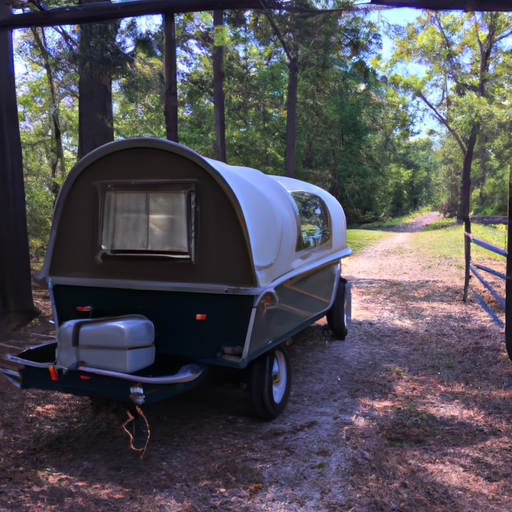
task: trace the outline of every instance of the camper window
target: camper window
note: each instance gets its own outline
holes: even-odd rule
[[[327,208],[322,199],[316,195],[305,192],[292,192],[291,194],[297,206],[300,218],[300,227],[296,249],[297,251],[322,245],[330,240],[330,220]]]
[[[109,254],[156,255],[166,255],[182,258],[191,258],[191,233],[193,232],[191,224],[193,217],[191,213],[194,194],[191,189],[147,190],[131,187],[108,187],[104,194],[102,233],[102,249]]]

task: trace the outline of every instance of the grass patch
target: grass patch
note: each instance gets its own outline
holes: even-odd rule
[[[422,231],[429,231],[441,229],[449,227],[456,225],[456,219],[452,218],[442,218],[440,219],[435,221],[427,225],[422,227]]]
[[[418,248],[422,248],[422,251],[428,256],[435,256],[447,259],[460,260],[464,258],[464,239],[462,226],[458,225],[434,231],[424,231],[416,233],[410,240],[411,244]]]
[[[381,220],[366,224],[360,228],[364,229],[370,229],[387,228],[385,227],[400,225],[412,222],[417,218],[427,214],[431,212],[432,208],[427,206],[406,215],[398,217],[394,217]]]
[[[422,247],[424,252],[430,256],[436,256],[447,259],[463,261],[464,257],[464,231],[461,225],[453,225],[441,229],[418,232],[410,242],[417,247]],[[506,248],[506,230],[500,227],[479,225],[473,224],[472,229],[473,235],[478,238],[504,249]],[[481,259],[494,259],[500,261],[504,261],[503,257],[482,248],[472,243],[471,251],[472,259],[476,260]]]
[[[476,237],[501,249],[506,250],[507,227],[503,225],[497,226],[489,225],[489,226],[477,224],[472,224],[472,234]],[[474,244],[472,246],[472,253],[476,257],[497,259],[501,261],[506,261],[503,257],[479,247]]]
[[[390,233],[381,231],[377,231],[362,229],[347,229],[347,242],[348,246],[352,248],[354,255],[360,252],[367,247],[370,246],[379,240],[385,237],[390,235]]]

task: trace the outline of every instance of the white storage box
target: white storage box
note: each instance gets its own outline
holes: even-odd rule
[[[155,355],[155,345],[149,347],[129,349],[129,350],[94,348],[80,348],[80,366],[84,366],[126,373],[132,373],[149,366],[154,363]]]
[[[154,327],[151,321],[142,315],[129,315],[120,317],[97,319],[79,319],[66,322],[59,328],[57,336],[57,365],[66,368],[85,366],[127,373],[132,373],[153,364],[155,356],[154,337]]]

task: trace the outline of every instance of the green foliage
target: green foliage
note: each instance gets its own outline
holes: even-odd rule
[[[76,160],[78,112],[76,106],[76,77],[73,65],[67,63],[63,57],[64,47],[59,33],[53,29],[38,29],[37,37],[34,41],[34,31],[26,30],[18,33],[15,49],[23,59],[23,66],[17,76],[18,94],[18,106],[24,168],[28,231],[31,256],[36,266],[44,256],[49,236],[54,201],[67,171]],[[59,157],[54,119],[58,119],[59,130],[64,134],[61,141],[63,154]]]
[[[414,212],[419,208],[432,204],[434,193],[433,177],[439,164],[433,149],[433,142],[428,136],[409,140],[399,147],[390,163],[388,170],[389,178],[384,191],[391,200],[386,213],[394,217],[401,215],[405,212]]]
[[[153,34],[141,32],[134,19],[121,29],[123,36],[134,42],[125,72],[114,85],[114,112],[115,122],[114,127],[116,136],[122,138],[150,136],[164,138],[166,134],[164,111],[164,94],[165,84],[162,60],[163,56],[163,34],[161,29]]]
[[[54,197],[52,193],[49,189],[41,188],[39,183],[35,180],[31,180],[26,183],[25,189],[27,206],[27,219],[29,240],[30,252],[35,263],[39,262],[43,259],[46,252],[46,247],[50,232]]]
[[[512,145],[508,136],[512,127],[507,73],[510,57],[493,54],[493,71],[501,80],[489,75],[486,97],[475,93],[475,29],[472,15],[456,13],[440,17],[453,45],[453,56],[440,37],[436,20],[423,12],[418,21],[395,33],[398,41],[392,70],[381,63],[381,31],[364,13],[315,15],[275,11],[272,15],[290,52],[298,57],[299,70],[296,157],[296,177],[323,186],[340,200],[351,223],[380,221],[431,205],[449,214],[457,210],[462,156],[457,139],[446,133],[417,136],[413,124],[419,119],[418,94],[433,93],[441,112],[463,136],[474,122],[480,123],[485,133],[475,151],[472,197],[474,214],[504,213],[507,201],[508,163],[512,157]],[[64,177],[77,158],[77,48],[79,33],[76,27],[56,28],[39,32],[42,43],[37,45],[34,32],[26,30],[16,37],[16,52],[25,64],[18,76],[18,98],[23,145],[32,253],[40,255],[44,252],[54,197]],[[224,53],[227,162],[250,166],[272,174],[283,174],[286,139],[288,57],[267,18],[261,11],[226,11],[228,36]],[[108,56],[114,63],[114,126],[116,137],[152,136],[165,137],[163,56],[164,36],[160,17],[126,20],[119,25],[117,43]],[[211,12],[177,14],[179,132],[180,142],[209,157],[216,156],[213,105],[213,75],[212,71],[213,25]],[[63,133],[63,171],[58,171],[53,116],[56,111]],[[398,64],[398,59],[424,66],[422,73],[407,75]],[[44,51],[56,89],[52,100]],[[361,247],[377,234],[362,235]],[[508,17],[497,17],[504,23],[500,30],[507,30]],[[332,1],[330,7],[338,7],[343,3]]]
[[[438,159],[440,163],[433,180],[435,207],[448,214],[454,214],[458,207],[459,197],[464,202],[470,199],[467,194],[462,194],[460,187],[462,172],[471,173],[472,185],[469,209],[484,214],[502,214],[506,206],[506,181],[509,169],[509,157],[501,158],[505,153],[509,155],[511,147],[510,137],[503,138],[503,127],[510,128],[510,94],[505,92],[504,85],[510,83],[509,67],[511,60],[507,45],[512,32],[512,15],[505,13],[470,13],[425,11],[404,28],[393,27],[395,46],[393,56],[383,69],[390,75],[389,82],[417,102],[440,124],[441,146]],[[474,131],[478,136],[474,150],[470,135]],[[463,162],[467,154],[471,164],[464,169]]]

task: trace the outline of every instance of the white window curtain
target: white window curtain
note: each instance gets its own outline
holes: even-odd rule
[[[187,209],[187,191],[110,191],[105,194],[105,219],[102,240],[104,248],[112,252],[138,252],[142,251],[184,254],[189,254],[189,233]]]

